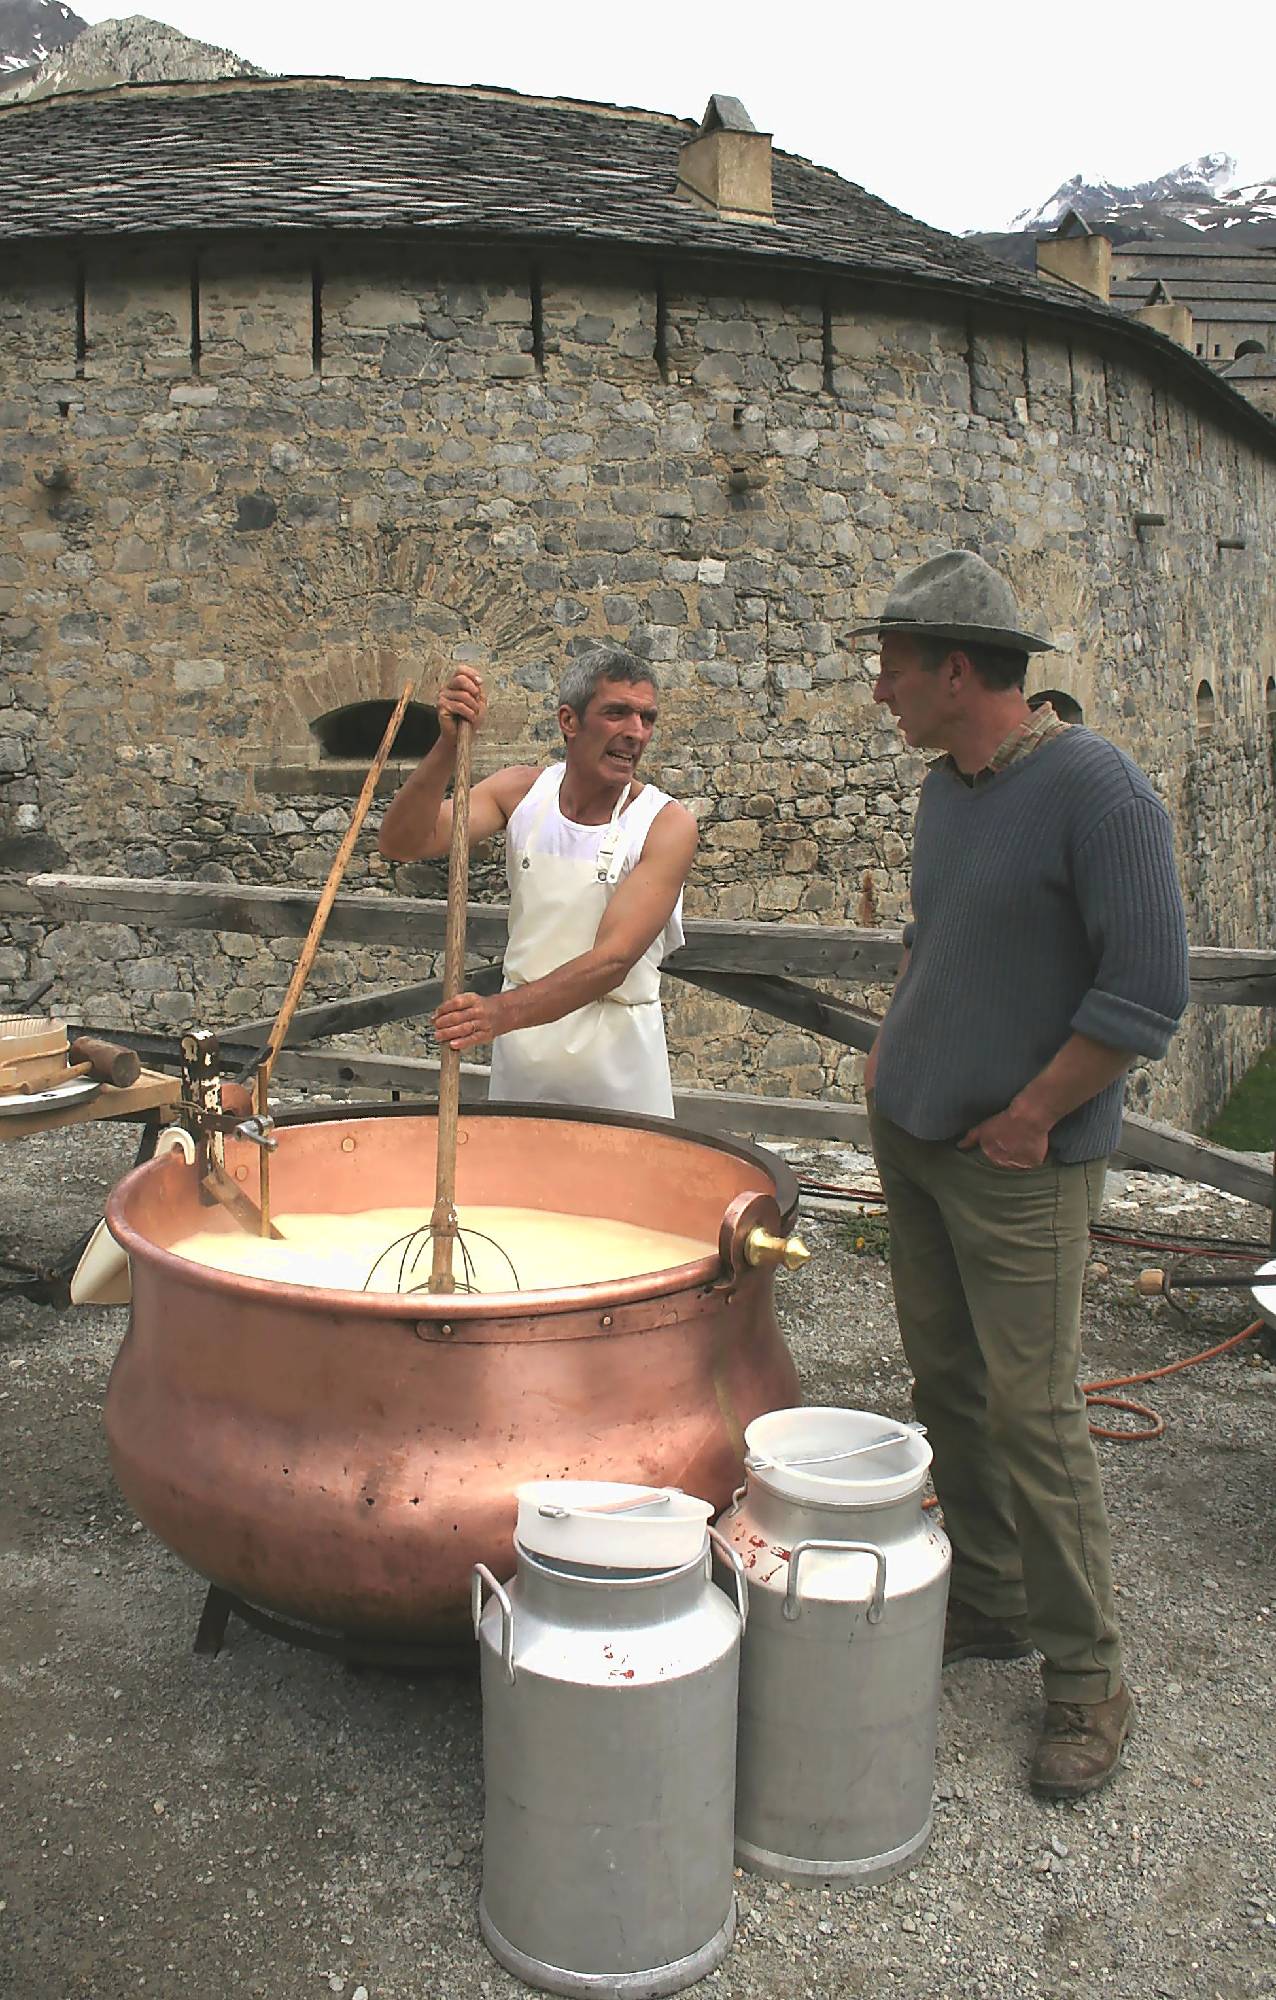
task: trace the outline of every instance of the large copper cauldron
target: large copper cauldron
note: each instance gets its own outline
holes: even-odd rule
[[[478,1296],[370,1295],[272,1283],[209,1269],[172,1254],[167,1246],[193,1229],[236,1229],[234,1220],[202,1200],[196,1170],[173,1153],[130,1172],[109,1198],[108,1225],[132,1259],[132,1314],[107,1390],[106,1426],[116,1479],[141,1519],[197,1572],[252,1605],[337,1632],[395,1642],[437,1641],[461,1623],[475,1560],[509,1573],[516,1484],[531,1477],[582,1475],[676,1485],[723,1505],[741,1476],[742,1429],[755,1415],[796,1401],[796,1375],[773,1316],[773,1268],[752,1266],[744,1246],[757,1225],[783,1234],[796,1208],[796,1183],[780,1161],[756,1149],[633,1116],[493,1106],[465,1111],[459,1136],[457,1200],[600,1216],[704,1238],[718,1247],[697,1261],[651,1275],[555,1291]],[[270,1169],[273,1212],[333,1212],[432,1203],[436,1119],[413,1108],[370,1105],[285,1115]],[[255,1192],[258,1156],[253,1146],[227,1140],[227,1167]]]

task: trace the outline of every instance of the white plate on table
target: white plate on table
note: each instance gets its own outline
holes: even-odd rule
[[[0,1117],[23,1117],[47,1111],[71,1108],[92,1099],[103,1088],[100,1081],[90,1077],[81,1077],[41,1090],[23,1094],[11,1093],[0,1096]]]

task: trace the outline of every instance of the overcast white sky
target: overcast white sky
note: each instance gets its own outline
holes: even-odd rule
[[[1127,0],[1012,1],[899,0],[869,9],[851,0],[769,0],[680,0],[386,0],[367,8],[347,0],[121,0],[69,0],[91,23],[137,10],[278,72],[409,77],[432,82],[497,84],[533,93],[635,105],[697,118],[714,89],[735,95],[778,145],[829,167],[915,215],[951,230],[1003,227],[1017,211],[1045,200],[1071,173],[1128,182],[1151,177],[1208,151],[1236,155],[1242,181],[1276,176],[1276,126],[1271,89],[1276,16],[1268,5],[1210,19]]]

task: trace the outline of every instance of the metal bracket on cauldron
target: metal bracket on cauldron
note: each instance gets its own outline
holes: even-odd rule
[[[222,1078],[219,1037],[211,1031],[191,1030],[181,1036],[182,1074],[182,1095],[179,1107],[183,1125],[198,1146],[198,1166],[201,1189],[211,1173],[225,1171],[224,1135],[234,1127],[222,1108]]]
[[[198,1144],[208,1140],[210,1157],[224,1165],[224,1137],[236,1136],[265,1144],[275,1122],[269,1117],[264,1121],[249,1113],[251,1097],[241,1084],[226,1082],[221,1063],[220,1037],[210,1031],[194,1030],[181,1036],[182,1070],[182,1094],[178,1107],[183,1126]],[[238,1101],[233,1109],[225,1100],[232,1094]]]
[[[751,1269],[782,1264],[792,1271],[808,1261],[810,1253],[800,1237],[782,1235],[782,1216],[775,1196],[757,1191],[737,1195],[725,1210],[719,1232],[718,1246],[724,1272],[711,1289],[729,1298]]]
[[[200,1200],[207,1205],[218,1203],[228,1208],[245,1230],[277,1238],[280,1233],[228,1174],[225,1161],[225,1137],[235,1135],[261,1146],[263,1162],[278,1143],[273,1136],[274,1121],[268,1117],[246,1116],[244,1105],[229,1111],[223,1104],[224,1085],[218,1036],[211,1031],[191,1030],[181,1037],[183,1085],[179,1109],[183,1125],[196,1143]]]

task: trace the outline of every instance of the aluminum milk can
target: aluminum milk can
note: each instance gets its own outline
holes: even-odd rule
[[[707,1522],[712,1507],[683,1494],[593,1481],[546,1481],[520,1486],[515,1579],[505,1588],[481,1565],[474,1570],[474,1612],[481,1657],[486,1805],[480,1921],[485,1942],[508,1971],[549,1992],[638,1999],[674,1993],[711,1972],[726,1955],[734,1931],[733,1822],[739,1649],[747,1608],[742,1573],[735,1561],[734,1604],[714,1585]]]
[[[742,1866],[772,1877],[876,1882],[909,1866],[929,1840],[932,1821],[933,1774],[950,1552],[946,1535],[923,1514],[921,1494],[932,1452],[919,1430],[864,1411],[811,1408],[770,1413],[747,1427],[747,1483],[718,1525],[744,1563],[750,1614],[742,1648],[735,1858]]]

